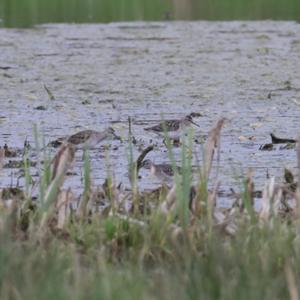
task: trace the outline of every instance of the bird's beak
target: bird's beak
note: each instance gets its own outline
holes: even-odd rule
[[[122,138],[119,136],[115,134],[114,135],[114,139],[121,141],[122,141]]]
[[[198,127],[200,127],[198,124],[193,121],[190,121],[192,124]]]

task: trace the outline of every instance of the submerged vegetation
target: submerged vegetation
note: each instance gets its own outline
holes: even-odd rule
[[[300,196],[299,185],[290,172],[285,170],[285,183],[275,184],[275,178],[269,179],[262,194],[261,207],[257,210],[254,205],[255,195],[254,184],[250,171],[245,176],[240,194],[235,192],[236,200],[230,208],[220,208],[217,204],[219,182],[217,178],[211,179],[212,162],[219,161],[221,130],[226,119],[221,119],[210,132],[203,148],[203,164],[198,166],[198,179],[196,185],[191,185],[191,176],[192,137],[183,138],[181,147],[182,155],[181,175],[175,172],[173,185],[169,187],[165,185],[153,191],[140,191],[137,180],[140,167],[148,152],[152,150],[151,146],[145,149],[139,158],[134,158],[132,147],[133,138],[130,130],[128,146],[130,189],[125,189],[109,175],[103,185],[94,187],[91,176],[91,164],[87,150],[83,156],[84,162],[82,194],[77,196],[71,189],[64,189],[65,178],[73,163],[75,150],[74,145],[63,143],[51,161],[45,149],[38,162],[39,180],[34,183],[30,175],[26,150],[24,154],[25,189],[7,188],[2,189],[0,203],[0,299],[203,299],[298,299],[300,274],[298,266],[300,262],[299,215]],[[175,171],[176,167],[172,156],[171,141],[166,137],[171,162]],[[36,134],[36,149],[39,150],[38,135]],[[300,152],[298,148],[298,164],[300,173]]]

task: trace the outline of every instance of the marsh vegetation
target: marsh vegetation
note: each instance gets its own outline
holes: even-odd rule
[[[30,27],[37,24],[52,23],[93,23],[135,21],[155,21],[178,20],[211,20],[215,21],[226,20],[263,20],[267,19],[280,20],[299,20],[300,4],[294,0],[288,0],[284,2],[284,8],[281,0],[270,0],[266,1],[254,0],[246,3],[241,0],[225,0],[221,2],[217,0],[152,0],[93,0],[89,1],[81,0],[55,0],[51,1],[43,0],[39,1],[33,0],[24,0],[21,2],[17,0],[0,0],[0,19],[2,19],[0,26],[11,27]]]
[[[231,207],[223,208],[217,206],[219,178],[211,178],[212,166],[218,162],[221,132],[225,119],[220,119],[210,131],[202,151],[203,164],[198,166],[197,183],[191,186],[191,138],[184,139],[181,147],[182,157],[182,174],[176,174],[172,185],[145,192],[139,190],[138,174],[141,163],[152,148],[148,149],[136,160],[132,154],[132,135],[128,140],[129,162],[128,169],[131,185],[130,189],[125,190],[109,176],[103,185],[97,186],[93,184],[90,172],[92,166],[86,149],[84,153],[82,192],[78,195],[70,188],[64,189],[64,180],[74,161],[75,147],[69,143],[63,143],[52,158],[47,159],[47,154],[43,154],[43,161],[39,161],[39,181],[34,183],[30,175],[26,148],[24,155],[24,173],[26,185],[24,189],[8,188],[1,189],[0,208],[0,257],[1,261],[0,284],[0,299],[98,299],[102,297],[106,299],[193,299],[197,298],[214,299],[218,298],[227,299],[297,299],[299,274],[297,266],[299,262],[299,184],[291,172],[286,171],[284,182],[276,184],[273,177],[266,181],[261,200],[261,207],[258,211],[254,206],[255,189],[250,169],[245,176],[239,193],[235,192],[235,200]],[[36,187],[38,191],[36,198],[31,195]],[[298,148],[298,162],[300,174],[300,152]],[[172,161],[172,148],[168,148],[170,158]],[[39,151],[37,134],[37,146],[33,151]]]

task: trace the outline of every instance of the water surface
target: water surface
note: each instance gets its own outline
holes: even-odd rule
[[[114,23],[106,25],[51,25],[30,29],[0,29],[0,78],[1,124],[0,145],[6,144],[21,149],[26,138],[34,145],[33,125],[37,124],[40,132],[47,142],[62,136],[69,135],[86,128],[101,130],[111,125],[126,139],[128,132],[127,117],[133,118],[133,132],[140,144],[145,147],[153,142],[157,147],[148,157],[156,162],[169,162],[169,157],[161,139],[143,130],[161,119],[163,112],[164,118],[180,118],[192,112],[199,112],[204,115],[195,121],[202,127],[194,129],[196,135],[205,136],[218,119],[224,116],[232,121],[222,131],[222,146],[219,176],[222,181],[221,189],[228,192],[231,187],[239,189],[238,177],[252,166],[257,189],[262,189],[267,176],[275,176],[282,182],[283,167],[288,167],[295,171],[296,165],[296,150],[259,151],[259,145],[270,142],[269,132],[273,132],[280,136],[296,138],[300,130],[300,73],[300,25],[292,22],[269,22],[198,22]],[[91,151],[94,184],[102,184],[109,169],[116,179],[127,184],[128,144],[117,144],[106,153],[100,149]],[[78,151],[74,170],[78,175],[69,178],[67,183],[80,189],[82,172],[82,152]],[[18,170],[5,169],[1,171],[0,186],[15,185],[19,176]],[[141,187],[153,187],[157,182],[150,180],[144,171],[140,183]],[[201,158],[201,144],[194,146],[194,166]],[[50,100],[45,90],[44,84],[53,92],[56,100]],[[175,148],[176,161],[180,166],[180,150]],[[136,157],[139,153],[138,144],[134,150]],[[38,106],[43,106],[46,110],[38,110]],[[36,174],[36,169],[32,167],[32,174]]]

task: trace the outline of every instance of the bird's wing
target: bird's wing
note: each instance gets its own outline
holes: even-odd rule
[[[175,121],[177,120],[166,120],[162,122],[161,122],[158,124],[151,127],[145,128],[145,130],[150,131],[163,132],[165,128],[168,131],[177,131],[179,128],[179,124]]]
[[[78,144],[83,143],[88,139],[89,139],[93,131],[91,130],[86,130],[73,134],[75,135],[71,135],[68,139],[68,142],[74,144]]]

